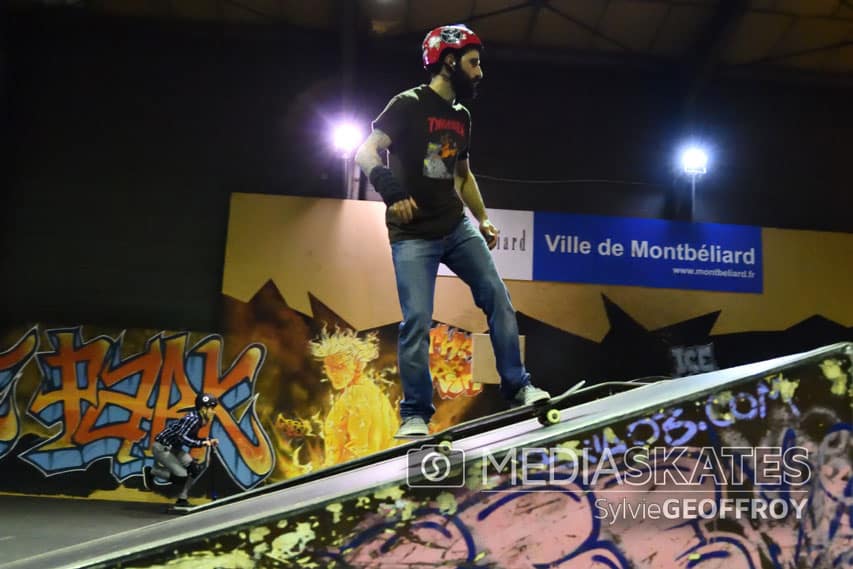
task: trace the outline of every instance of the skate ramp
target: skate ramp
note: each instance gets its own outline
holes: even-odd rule
[[[368,461],[271,492],[253,495],[129,533],[111,536],[6,566],[12,569],[55,567],[374,567],[626,568],[845,567],[853,565],[853,480],[851,476],[852,344],[844,343],[809,352],[686,378],[648,384],[563,409],[559,424],[544,428],[535,419],[479,433],[456,442],[452,454],[440,455],[415,443],[398,448],[398,455]]]

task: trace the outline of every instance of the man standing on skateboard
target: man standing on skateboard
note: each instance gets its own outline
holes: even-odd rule
[[[457,101],[473,98],[483,74],[480,57],[483,46],[477,35],[464,25],[448,25],[429,31],[422,45],[423,63],[431,78],[429,83],[395,95],[373,123],[373,131],[356,153],[356,161],[387,204],[386,218],[399,299],[403,316],[399,332],[398,359],[404,397],[400,409],[402,423],[395,438],[419,438],[429,436],[428,424],[435,411],[428,350],[438,264],[444,263],[470,287],[476,304],[486,314],[503,396],[513,404],[527,405],[551,398],[547,392],[533,386],[521,358],[516,315],[507,290],[496,269],[489,250],[496,246],[499,232],[488,217],[479,189],[469,165],[471,122],[469,110]],[[464,214],[463,201],[480,225],[476,229]],[[378,152],[388,149],[390,167],[386,167]]]
[[[216,397],[207,393],[197,394],[195,404],[183,418],[170,424],[156,436],[152,446],[152,452],[156,461],[154,467],[146,467],[143,471],[143,482],[146,488],[153,489],[154,477],[184,483],[174,506],[181,507],[189,507],[188,492],[202,471],[202,465],[194,460],[184,447],[198,448],[205,446],[211,449],[218,444],[218,440],[214,438],[199,439],[198,434],[201,427],[210,422],[213,415],[213,410],[218,404]]]

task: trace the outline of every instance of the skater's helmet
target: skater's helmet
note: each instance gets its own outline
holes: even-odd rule
[[[430,31],[423,40],[422,47],[422,61],[425,69],[429,69],[440,61],[442,57],[447,50],[459,51],[469,47],[475,47],[482,50],[484,45],[481,40],[471,29],[464,25],[458,24],[438,27]]]
[[[196,396],[195,403],[195,408],[200,409],[204,407],[211,408],[218,406],[218,401],[216,397],[211,394],[207,393],[201,393]]]

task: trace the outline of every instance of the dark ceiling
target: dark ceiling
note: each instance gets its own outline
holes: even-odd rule
[[[341,32],[344,37],[354,28],[356,33],[376,40],[421,37],[428,29],[446,23],[464,22],[471,26],[499,54],[513,54],[546,60],[561,59],[582,63],[673,64],[689,69],[696,81],[711,72],[772,75],[853,85],[853,0],[13,0],[14,5],[59,5],[127,17],[191,21],[215,24],[285,24],[302,28]]]

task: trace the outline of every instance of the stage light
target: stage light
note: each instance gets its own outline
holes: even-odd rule
[[[343,175],[343,195],[349,199],[356,197],[358,169],[354,165],[354,153],[364,140],[365,134],[357,121],[349,120],[342,120],[332,125],[331,140],[334,149],[342,159]]]
[[[696,178],[707,173],[709,159],[708,154],[703,148],[697,145],[688,145],[683,148],[680,155],[681,166],[684,173],[690,176],[691,180],[690,205],[690,219],[692,223],[696,220]]]
[[[708,155],[701,147],[692,146],[683,150],[681,156],[681,164],[685,173],[692,175],[698,175],[707,173]]]
[[[342,122],[335,125],[332,132],[332,140],[333,146],[336,151],[340,152],[343,157],[347,158],[351,157],[354,150],[360,145],[364,138],[363,130],[357,124],[350,122]]]

